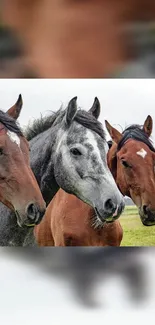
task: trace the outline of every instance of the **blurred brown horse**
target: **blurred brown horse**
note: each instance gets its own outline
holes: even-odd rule
[[[42,197],[39,187],[32,171],[30,167],[29,156],[29,145],[27,141],[19,127],[16,122],[16,120],[19,116],[22,106],[22,99],[20,95],[15,105],[14,105],[5,113],[2,111],[0,111],[0,201],[12,210],[16,212],[17,219],[19,226],[27,225],[38,224],[42,218],[45,212],[45,203]]]
[[[1,5],[1,18],[5,25],[11,27],[17,34],[25,50],[26,56],[23,63],[35,71],[39,77],[46,78],[73,78],[98,78],[106,76],[115,72],[128,60],[132,59],[134,50],[129,50],[128,45],[129,36],[124,34],[124,30],[129,23],[138,22],[148,22],[155,19],[155,3],[151,0],[130,0],[126,1],[120,0],[85,0],[81,1],[69,0],[4,0]]]
[[[108,163],[109,167],[120,190],[124,196],[126,195],[130,197],[138,207],[142,223],[146,226],[150,226],[155,225],[155,150],[152,143],[149,138],[151,136],[153,125],[153,121],[150,115],[145,121],[143,126],[136,125],[132,125],[126,129],[122,134],[116,129],[111,126],[107,120],[106,122],[106,126],[109,133],[114,143],[112,145],[108,153]]]

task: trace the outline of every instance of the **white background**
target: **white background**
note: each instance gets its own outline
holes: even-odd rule
[[[5,111],[14,104],[19,94],[21,93],[23,97],[23,109],[19,121],[22,126],[26,126],[30,120],[40,116],[41,112],[43,115],[50,114],[50,111],[57,111],[63,103],[65,107],[70,99],[75,96],[78,96],[78,105],[82,108],[88,110],[91,106],[95,96],[98,96],[101,103],[101,111],[100,120],[103,124],[106,118],[109,122],[120,130],[129,125],[134,123],[143,124],[147,116],[150,115],[155,118],[155,79],[29,79],[0,79],[0,108]],[[152,132],[155,139],[155,131]]]

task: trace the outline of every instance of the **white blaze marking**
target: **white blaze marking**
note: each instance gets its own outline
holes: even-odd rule
[[[140,156],[144,159],[147,154],[147,152],[142,148],[141,150],[137,152],[137,156],[138,155]]]
[[[9,136],[10,140],[18,145],[19,148],[20,146],[20,139],[17,135],[17,134],[11,131],[7,131],[7,135]]]
[[[107,165],[105,165],[101,157],[101,154],[97,144],[97,142],[94,135],[93,134],[90,130],[87,130],[87,135],[88,139],[93,146],[94,150],[96,153],[99,159],[99,161],[103,167],[105,171],[104,180],[104,186],[102,189],[102,194],[104,198],[104,194],[103,189],[104,188],[106,196],[107,194],[107,190],[109,190],[109,185],[111,189],[111,192],[108,194],[111,195],[112,193],[118,196],[116,197],[121,199],[120,200],[122,199],[122,196],[119,190],[118,189],[113,177]],[[106,146],[105,144],[105,150],[108,149],[108,145]],[[108,188],[106,188],[106,184],[109,184]]]
[[[87,130],[87,138],[92,146],[93,146],[94,150],[98,157],[101,164],[102,166],[103,164],[103,162],[101,156],[100,151],[98,147],[97,142],[93,133],[89,130]]]
[[[65,131],[62,136],[62,133],[60,133],[60,139],[58,143],[57,144],[56,149],[56,153],[58,153],[60,149],[60,145],[61,146],[64,141],[65,143],[66,133]]]

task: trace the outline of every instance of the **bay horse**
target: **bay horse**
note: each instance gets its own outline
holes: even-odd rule
[[[155,150],[151,141],[149,138],[151,135],[153,126],[153,122],[152,117],[148,115],[143,125],[144,126],[136,125],[132,125],[124,130],[122,134],[116,129],[110,125],[109,121],[105,121],[107,129],[113,141],[112,145],[108,153],[108,164],[111,171],[118,187],[123,195],[126,195],[131,198],[138,208],[140,217],[142,222],[144,226],[150,226],[155,225],[155,154]]]
[[[36,224],[40,222],[45,212],[45,203],[41,194],[39,187],[32,171],[30,167],[29,158],[29,147],[28,143],[21,130],[17,124],[16,121],[20,114],[22,106],[22,98],[20,94],[19,97],[15,105],[14,105],[5,113],[0,110],[0,201],[16,213],[17,221],[20,226],[28,226],[32,224]]]
[[[102,125],[97,119],[100,112],[100,105],[99,101],[96,97],[93,104],[88,112],[77,108],[77,99],[75,96],[68,104],[66,109],[61,109],[44,119],[37,120],[26,132],[26,136],[29,141],[31,151],[30,154],[31,166],[39,185],[45,201],[47,205],[56,193],[60,187],[67,192],[76,196],[86,203],[92,206],[95,210],[98,217],[97,222],[102,224],[106,220],[109,222],[119,217],[124,207],[123,197],[120,193],[110,172],[107,165],[106,153],[108,148],[105,138],[105,134]],[[0,229],[0,245],[10,245],[25,245],[25,239],[26,233],[17,228],[15,232],[14,216],[11,223],[10,218],[5,218],[7,225],[7,231],[5,223],[2,234]],[[2,213],[8,215],[8,211],[4,212],[4,207]],[[28,241],[31,236],[28,235]]]
[[[155,19],[155,3],[151,0],[130,0],[126,1],[118,0],[88,0],[79,1],[73,0],[41,0],[9,0],[5,1],[1,1],[1,19],[4,25],[10,27],[17,35],[24,49],[25,55],[23,61],[24,69],[32,69],[40,78],[100,78],[111,75],[123,67],[124,63],[128,62],[137,56],[137,49],[133,48],[134,43],[129,36],[125,31],[129,24],[135,23],[146,24]],[[12,68],[12,77],[19,77],[19,72],[15,74],[15,69]],[[15,64],[19,71],[20,64],[20,60]],[[131,41],[130,47],[128,43],[129,37]],[[138,38],[138,44],[141,43]]]
[[[34,227],[34,233],[36,241],[39,246],[120,246],[121,241],[123,236],[122,228],[119,221],[117,220],[110,223],[106,222],[101,224],[96,213],[95,213],[94,209],[79,199],[75,196],[67,193],[61,189],[59,190],[51,201],[47,208],[44,216],[40,224]]]

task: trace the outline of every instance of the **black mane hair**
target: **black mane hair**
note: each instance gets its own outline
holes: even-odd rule
[[[18,135],[23,136],[23,134],[15,119],[14,120],[11,116],[4,112],[0,110],[0,123],[2,123],[5,127],[7,129],[17,134]]]
[[[134,124],[126,128],[123,132],[123,136],[117,147],[117,151],[118,151],[122,148],[124,144],[128,139],[132,139],[143,142],[144,143],[149,147],[151,151],[155,152],[155,148],[154,148],[152,143],[151,141],[143,129],[143,127],[139,125]]]
[[[61,108],[56,112],[52,112],[51,116],[42,117],[42,116],[38,119],[34,120],[33,124],[30,127],[29,125],[26,131],[25,130],[25,135],[28,141],[32,140],[35,137],[43,132],[47,130],[52,126],[56,125],[62,121],[65,115],[66,111],[67,110],[62,110],[62,108]],[[80,109],[78,109],[77,113],[75,116],[74,121],[95,132],[104,140],[105,140],[105,133],[103,129],[102,124],[91,114],[90,113]]]
[[[104,132],[103,127],[101,123],[91,114],[90,113],[83,110],[78,110],[77,114],[75,116],[74,120],[78,123],[87,128],[95,132],[96,133],[104,140],[106,139],[105,130]]]
[[[56,112],[52,112],[54,113],[50,116],[44,117],[41,114],[41,117],[37,119],[35,119],[33,123],[27,127],[27,128],[24,133],[28,141],[32,140],[34,138],[38,135],[49,129],[54,123],[55,121],[58,117],[60,113],[61,109]]]

